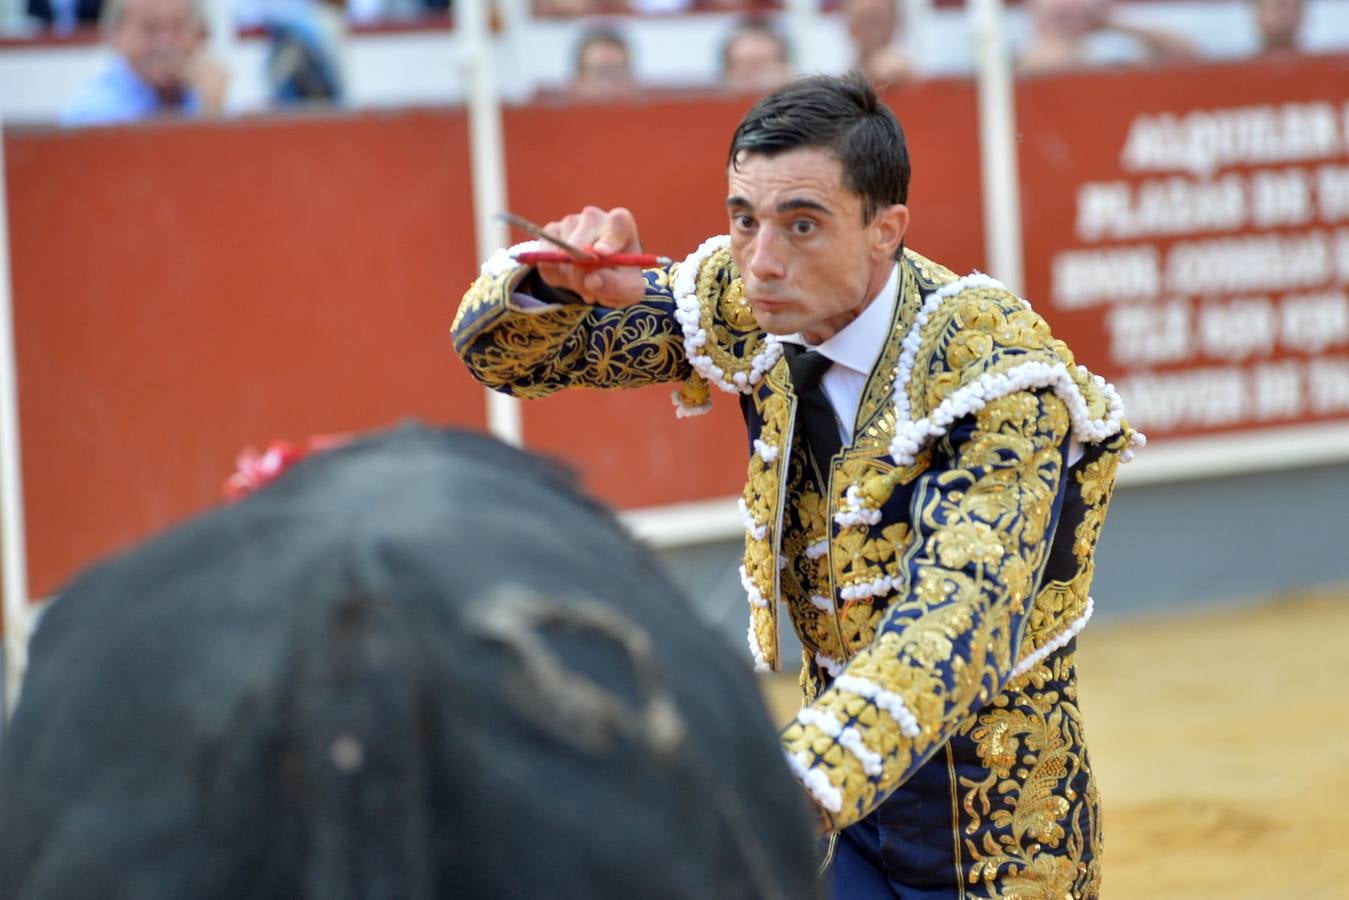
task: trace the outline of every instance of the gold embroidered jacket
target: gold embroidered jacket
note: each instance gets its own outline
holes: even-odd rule
[[[835,829],[876,812],[912,838],[900,851],[917,884],[949,885],[991,896],[1095,896],[1099,882],[1098,805],[1076,701],[1075,637],[1090,615],[1093,556],[1119,463],[1135,439],[1112,387],[1080,366],[1029,305],[983,274],[963,278],[906,249],[890,338],[868,379],[849,444],[823,473],[813,471],[792,431],[796,402],[778,343],[758,329],[722,236],[669,269],[647,270],[645,300],[622,311],[575,305],[526,308],[511,299],[524,274],[502,251],[466,293],[453,326],[456,349],[482,383],[525,398],[571,386],[617,388],[683,380],[675,399],[681,415],[705,409],[713,385],[738,396],[749,432],[750,456],[741,509],[747,531],[741,576],[750,601],[749,644],[759,668],[778,668],[778,608],[784,604],[803,648],[803,708],[781,736],[790,765]]]

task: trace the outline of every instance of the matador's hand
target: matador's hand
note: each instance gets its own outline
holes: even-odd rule
[[[572,291],[589,303],[614,308],[626,307],[641,300],[645,292],[645,281],[640,270],[634,267],[593,268],[563,263],[540,263],[537,268],[540,277],[550,286]],[[592,249],[599,257],[617,253],[638,253],[642,250],[635,221],[629,210],[619,207],[607,211],[588,205],[583,211],[546,224],[545,231],[576,247]]]

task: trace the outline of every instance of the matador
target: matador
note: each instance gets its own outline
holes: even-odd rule
[[[836,897],[1094,897],[1099,895],[1101,844],[1098,794],[1085,744],[1074,662],[1076,637],[1092,614],[1093,559],[1119,464],[1143,438],[1128,426],[1115,388],[1083,367],[1031,306],[985,274],[959,276],[907,246],[909,158],[899,122],[860,77],[818,77],[797,80],[760,101],[740,122],[727,157],[728,235],[710,239],[681,262],[645,269],[515,261],[525,244],[493,256],[464,296],[453,329],[456,349],[479,381],[527,399],[573,387],[623,388],[671,382],[678,414],[696,414],[722,392],[738,400],[748,432],[748,465],[740,508],[746,531],[741,575],[749,605],[748,646],[759,669],[779,669],[780,608],[801,642],[802,708],[779,735],[790,767],[832,838],[827,875]],[[545,226],[552,235],[602,256],[642,249],[630,212],[590,208]],[[824,373],[807,386],[805,359]]]

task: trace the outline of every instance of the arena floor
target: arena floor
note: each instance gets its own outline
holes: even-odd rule
[[[1349,593],[1349,587],[1278,598],[1263,604],[1089,626],[1079,642],[1080,695],[1104,806],[1104,897],[1110,900],[1169,900],[1175,898],[1242,900],[1349,897],[1349,858],[1333,832],[1349,800]],[[774,709],[783,717],[793,709],[794,678],[785,678],[770,689]]]

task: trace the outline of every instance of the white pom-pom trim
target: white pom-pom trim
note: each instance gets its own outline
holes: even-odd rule
[[[798,712],[796,720],[803,725],[812,725],[844,747],[861,763],[866,774],[877,777],[882,774],[883,768],[881,756],[867,747],[859,731],[853,726],[844,727],[841,721],[831,713],[808,708]]]
[[[835,523],[842,527],[861,525],[871,526],[880,523],[882,516],[880,510],[870,507],[861,492],[861,485],[854,483],[848,487],[843,500],[843,509],[837,512],[834,517]]]
[[[728,379],[725,372],[713,362],[710,356],[701,352],[710,337],[701,324],[702,308],[696,291],[697,277],[703,263],[713,254],[729,245],[729,235],[720,235],[707,239],[680,265],[672,286],[676,307],[675,316],[682,328],[686,355],[692,367],[710,383],[729,393],[751,393],[767,372],[776,362],[783,352],[776,336],[764,334],[764,349],[750,359],[750,372],[736,372]]]
[[[814,658],[816,663],[827,672],[831,678],[836,678],[844,671],[844,664],[830,656],[818,651]]]
[[[1134,431],[1131,435],[1129,441],[1130,446],[1121,453],[1121,462],[1128,463],[1134,458],[1134,448],[1142,449],[1147,443],[1146,435],[1141,432]]]
[[[838,814],[842,809],[842,793],[832,785],[824,772],[810,767],[805,754],[797,752],[786,755],[788,764],[793,773],[820,806],[831,813]]]
[[[514,245],[508,248],[501,248],[494,252],[487,260],[482,263],[480,270],[481,275],[491,278],[495,278],[521,266],[513,257],[520,252],[542,250],[542,242],[534,240]]]
[[[808,559],[814,560],[823,556],[828,552],[829,546],[829,538],[825,537],[809,545],[805,550],[805,554]]]
[[[756,520],[750,512],[745,500],[742,496],[737,501],[737,508],[747,535],[755,540],[765,540],[767,533],[767,525]]]
[[[922,331],[929,319],[945,301],[969,289],[1007,290],[1004,285],[987,275],[977,272],[947,284],[927,297],[902,343],[900,359],[897,365],[894,395],[897,418],[896,434],[891,445],[891,454],[899,465],[910,465],[922,448],[934,438],[944,434],[951,423],[984,407],[988,402],[1018,390],[1049,387],[1068,405],[1075,437],[1084,442],[1100,442],[1120,431],[1123,404],[1115,388],[1098,375],[1091,375],[1080,365],[1077,372],[1092,378],[1108,401],[1108,413],[1104,419],[1090,419],[1085,399],[1063,364],[1028,361],[1004,373],[987,373],[972,383],[955,391],[924,419],[912,421],[908,393],[913,367],[922,339]],[[1024,299],[1015,298],[1025,309],[1031,307]]]
[[[884,595],[889,593],[894,589],[895,581],[891,576],[882,576],[872,581],[848,585],[841,588],[840,595],[845,601],[860,600]]]
[[[849,726],[842,731],[838,738],[838,743],[844,747],[856,757],[862,765],[864,770],[869,776],[878,777],[883,773],[883,761],[881,756],[867,747],[860,732],[854,727]]]
[[[758,672],[766,672],[770,671],[770,667],[759,643],[754,628],[754,624],[751,618],[747,635],[749,649],[754,661],[754,670]]]
[[[798,711],[796,719],[801,725],[814,726],[831,738],[837,738],[843,729],[842,723],[831,713],[811,708],[805,708]]]
[[[671,396],[672,402],[676,409],[676,417],[681,418],[692,417],[704,414],[710,411],[712,407],[710,402],[697,406],[692,406],[686,405],[683,401],[680,390],[677,389],[673,391]]]
[[[1018,391],[1049,388],[1066,404],[1071,418],[1073,436],[1083,443],[1098,443],[1120,432],[1124,405],[1115,389],[1098,376],[1093,376],[1108,402],[1108,414],[1100,419],[1090,418],[1086,401],[1064,364],[1030,360],[1001,373],[986,373],[973,382],[953,392],[926,417],[917,421],[899,420],[890,450],[895,462],[902,467],[911,464],[920,450],[934,439],[946,433],[953,423],[984,408],[990,402]],[[1088,374],[1086,368],[1078,367],[1079,373]]]
[[[894,400],[898,416],[897,423],[909,422],[910,412],[907,390],[913,363],[921,344],[921,332],[931,315],[948,299],[968,289],[985,288],[1006,290],[1002,283],[985,274],[976,272],[951,282],[928,296],[901,344],[901,355],[898,363],[894,392]]]
[[[834,607],[834,603],[829,598],[816,594],[812,594],[810,598],[811,604],[819,610],[827,612],[833,611]]]
[[[759,438],[755,438],[753,445],[757,454],[767,463],[775,462],[779,455],[779,451],[777,447],[768,444]]]
[[[1086,607],[1083,614],[1072,622],[1065,631],[1021,661],[1012,671],[1009,676],[1009,680],[1024,674],[1052,653],[1063,647],[1083,630],[1094,612],[1094,600],[1088,596]]]
[[[874,682],[858,676],[843,674],[832,684],[835,689],[852,693],[870,701],[878,708],[889,714],[898,724],[903,735],[912,739],[918,737],[921,731],[917,720],[901,696],[893,692],[885,690]]]
[[[742,586],[746,591],[749,603],[754,607],[767,608],[769,604],[753,581],[748,572],[746,567],[742,564],[739,568],[739,572]]]

